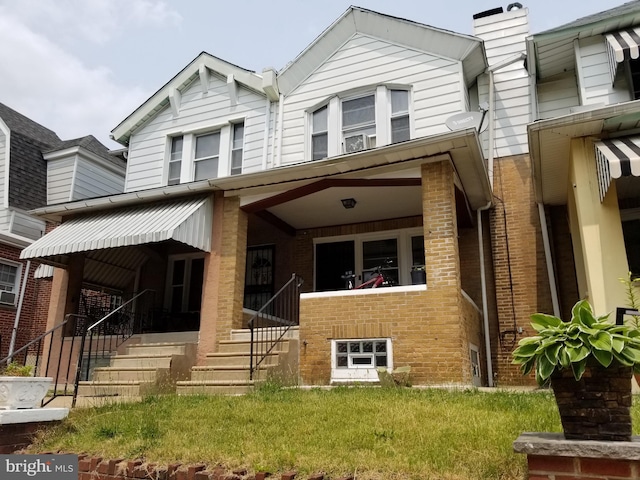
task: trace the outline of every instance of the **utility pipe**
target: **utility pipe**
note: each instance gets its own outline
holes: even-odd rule
[[[31,262],[32,261],[28,260],[26,266],[25,273],[22,284],[15,317],[8,353],[9,361],[11,361],[15,346],[20,318],[28,279],[30,270]]]
[[[277,159],[274,166],[281,166],[282,153],[283,133],[283,126],[284,104],[283,106],[284,95],[280,94],[279,100],[278,121],[278,140]]]
[[[484,254],[484,251],[482,212],[489,209],[492,205],[492,201],[477,210],[478,237],[481,281],[483,317],[483,326],[485,341],[485,352],[487,367],[488,387],[494,387],[490,336],[488,314],[488,310],[487,287]]]
[[[265,105],[265,125],[263,146],[262,165],[262,169],[265,170],[267,169],[268,154],[269,138],[270,124],[271,106],[271,102],[267,97]]]
[[[561,315],[557,290],[557,286],[555,278],[555,273],[551,253],[546,217],[543,203],[538,203],[538,208],[542,233],[543,243],[549,283],[551,294],[554,316],[559,317]]]

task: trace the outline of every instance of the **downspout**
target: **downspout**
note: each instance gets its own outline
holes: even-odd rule
[[[488,387],[494,387],[493,376],[493,372],[489,324],[486,275],[485,266],[484,252],[483,231],[482,212],[489,209],[493,202],[489,202],[488,204],[482,207],[477,210],[478,236],[479,250],[481,283],[483,318],[483,331],[485,339],[485,352],[487,367]]]
[[[493,176],[494,166],[494,149],[495,123],[494,86],[494,75],[493,70],[489,70],[489,121],[488,119],[489,127],[488,152],[488,170],[491,192],[493,192],[494,174]]]
[[[25,292],[30,270],[31,262],[32,261],[28,260],[26,266],[24,278],[21,288],[20,294],[11,337],[8,353],[9,360],[12,360],[11,356],[12,356],[14,352],[21,312],[24,300]]]
[[[548,278],[551,294],[554,316],[559,317],[561,315],[555,277],[555,272],[553,266],[546,216],[544,206],[542,203],[538,203],[538,208],[542,233],[543,242]]]
[[[266,170],[267,168],[268,154],[269,138],[271,106],[271,102],[268,97],[266,100],[265,107],[266,112],[265,115],[265,126],[263,147],[262,166],[262,170]]]
[[[275,160],[275,166],[281,166],[282,153],[283,133],[283,116],[284,104],[283,106],[284,95],[280,94],[279,100],[278,121],[278,139],[277,158],[273,160]]]

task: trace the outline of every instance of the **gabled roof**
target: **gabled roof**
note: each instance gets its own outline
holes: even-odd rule
[[[574,68],[575,62],[574,40],[591,37],[631,27],[640,24],[640,1],[636,0],[605,11],[583,17],[567,24],[532,35],[527,40],[528,57],[535,60],[529,63],[531,73],[535,73],[538,78],[547,78]]]
[[[155,115],[170,103],[170,94],[175,90],[180,91],[191,83],[200,73],[200,67],[203,66],[225,77],[233,74],[234,80],[248,88],[264,95],[262,88],[262,77],[254,72],[232,64],[203,51],[191,62],[111,131],[113,139],[126,146],[133,131]]]
[[[58,144],[61,140],[53,131],[41,125],[16,111],[1,103],[0,104],[0,117],[11,131],[26,137],[42,145],[52,147]]]
[[[117,166],[124,168],[124,162],[118,157],[109,153],[109,149],[105,146],[92,135],[89,135],[84,137],[59,142],[55,147],[44,152],[45,153],[49,153],[64,150],[75,147],[80,147]]]
[[[279,72],[278,85],[280,92],[286,95],[291,92],[340,47],[357,33],[371,36],[414,49],[431,53],[454,60],[463,62],[465,81],[468,86],[473,83],[478,75],[487,68],[486,57],[482,40],[478,38],[430,26],[409,20],[378,13],[361,7],[352,6],[331,25],[290,63]]]

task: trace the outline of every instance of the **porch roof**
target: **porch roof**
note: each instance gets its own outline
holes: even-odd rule
[[[21,252],[21,258],[40,258],[46,262],[49,256],[52,263],[67,263],[59,257],[74,253],[128,246],[140,245],[173,239],[203,251],[210,251],[210,242],[212,223],[211,196],[200,196],[166,202],[133,206],[79,216],[64,222],[52,231],[30,245]]]

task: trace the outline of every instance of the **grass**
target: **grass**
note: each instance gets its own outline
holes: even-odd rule
[[[166,463],[175,462],[196,463],[274,472],[296,469],[302,476],[321,471],[333,477],[355,472],[359,480],[400,478],[467,479],[524,479],[526,470],[525,456],[512,453],[512,442],[524,431],[561,431],[559,417],[552,395],[545,393],[483,393],[473,390],[451,392],[442,390],[388,389],[362,387],[304,391],[266,386],[252,394],[239,397],[189,396],[179,397],[174,395],[149,397],[138,403],[111,404],[95,408],[73,410],[66,421],[42,434],[32,451],[49,451],[84,452],[110,458],[143,458],[148,462]],[[634,407],[635,425],[640,419],[640,407]]]

